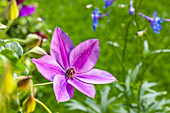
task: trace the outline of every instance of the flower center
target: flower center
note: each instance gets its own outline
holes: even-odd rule
[[[67,77],[71,77],[74,76],[75,72],[75,69],[73,68],[69,68],[65,71],[67,72],[65,73]]]

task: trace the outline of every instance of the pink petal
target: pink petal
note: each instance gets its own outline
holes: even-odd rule
[[[95,90],[94,86],[88,83],[86,83],[75,78],[73,79],[68,79],[68,83],[75,87],[76,89],[88,96],[94,98],[95,94]]]
[[[66,33],[65,33],[58,27],[57,26],[53,34],[51,42],[50,51],[51,55],[55,57],[56,61],[60,64],[63,69],[65,69],[69,67],[69,61],[68,59],[71,51],[74,47],[73,43],[72,42],[69,37],[68,37]]]
[[[71,97],[72,99],[73,93],[74,95],[74,90],[73,86],[72,86],[69,84],[68,84],[66,79],[65,76],[58,75],[54,77],[53,87],[56,98],[58,102],[63,102],[68,101]]]
[[[89,71],[90,72],[80,74],[76,74],[75,77],[80,80],[87,83],[99,84],[103,84],[110,83],[116,81],[117,81],[115,77],[111,74],[105,71],[97,69],[93,69]]]
[[[76,73],[82,73],[87,72],[93,68],[97,61],[99,54],[99,41],[96,39],[92,39],[85,41],[81,43],[72,50],[70,56],[70,66],[75,68],[76,69]]]
[[[51,81],[53,81],[54,76],[58,74],[63,75],[64,75],[64,71],[61,67],[56,61],[55,58],[52,57],[48,55],[43,56],[42,58],[38,59],[34,59],[34,58],[30,60],[36,65],[36,66],[39,72],[47,79]]]

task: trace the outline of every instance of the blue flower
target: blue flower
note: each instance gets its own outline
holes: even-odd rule
[[[129,12],[128,13],[132,15],[136,14],[135,13],[135,9],[133,7],[133,2],[134,1],[130,0],[130,5]]]
[[[95,10],[94,9],[92,16],[91,14],[93,21],[93,30],[96,31],[96,27],[98,27],[98,18],[100,15],[100,10],[99,12],[97,6]]]
[[[154,17],[152,22],[151,20],[151,26],[155,33],[159,34],[159,30],[163,29],[161,28],[163,27],[159,24],[163,22],[163,20],[159,17],[157,17],[157,13],[155,11],[153,14]]]
[[[115,0],[104,0],[104,4],[105,3],[104,9],[112,5],[114,1]]]
[[[154,18],[149,17],[141,13],[137,13],[146,19],[149,20],[152,28],[155,33],[159,34],[159,30],[163,29],[161,28],[163,27],[159,24],[163,22],[162,18],[158,17],[157,16],[157,12],[154,12],[153,14]]]
[[[110,11],[107,13],[100,15],[101,14],[100,11],[99,12],[97,6],[95,10],[94,10],[92,15],[90,16],[92,16],[93,24],[93,30],[96,31],[96,27],[98,27],[98,19],[107,15],[111,12]]]

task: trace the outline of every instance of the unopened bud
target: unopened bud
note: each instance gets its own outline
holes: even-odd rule
[[[36,103],[34,98],[32,94],[23,102],[23,111],[25,111],[27,113],[33,112],[35,109]]]
[[[8,95],[12,94],[16,87],[16,83],[14,79],[13,78],[13,72],[12,68],[10,64],[10,62],[8,62],[8,63],[5,67],[5,69],[4,74],[0,77],[1,79],[0,80],[2,80],[0,83],[0,92],[2,92],[4,94]]]
[[[35,46],[34,48],[30,50],[30,56],[34,57],[35,58],[39,58],[45,56],[43,55],[47,55],[46,51],[45,51],[41,48],[39,46]]]
[[[18,18],[19,14],[19,11],[17,5],[16,0],[11,0],[7,6],[5,10],[5,18],[8,20],[16,20],[14,19]]]
[[[36,46],[40,46],[42,39],[41,37],[35,34],[29,34],[28,36],[27,34],[26,41],[26,45],[31,48],[35,47]]]
[[[137,34],[140,38],[141,35],[142,37],[143,35],[147,30],[147,28],[142,31],[138,31]]]
[[[29,85],[30,81],[32,77],[33,76],[22,76],[18,78],[18,80],[17,85],[19,90],[25,90]]]

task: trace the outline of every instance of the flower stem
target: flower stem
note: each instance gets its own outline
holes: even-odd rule
[[[36,87],[37,86],[41,86],[51,84],[53,84],[53,82],[48,82],[46,83],[35,84],[32,86]]]
[[[43,107],[45,108],[48,113],[52,113],[48,107],[43,103],[37,99],[33,99]]]
[[[126,48],[128,40],[129,31],[130,25],[133,19],[133,17],[129,22],[127,26],[127,28],[126,32],[124,45],[122,55],[122,62],[125,62],[125,56]],[[122,66],[123,70],[123,75],[125,70],[124,66]]]
[[[8,25],[7,26],[4,30],[4,31],[1,32],[0,35],[1,36],[5,34],[9,29],[13,22],[13,20],[9,20],[11,21],[8,21]]]
[[[127,74],[128,71],[126,67],[126,66],[122,60],[120,55],[117,50],[118,49],[114,47],[115,51],[116,54],[118,58],[121,63],[123,68],[124,68],[124,69]]]

